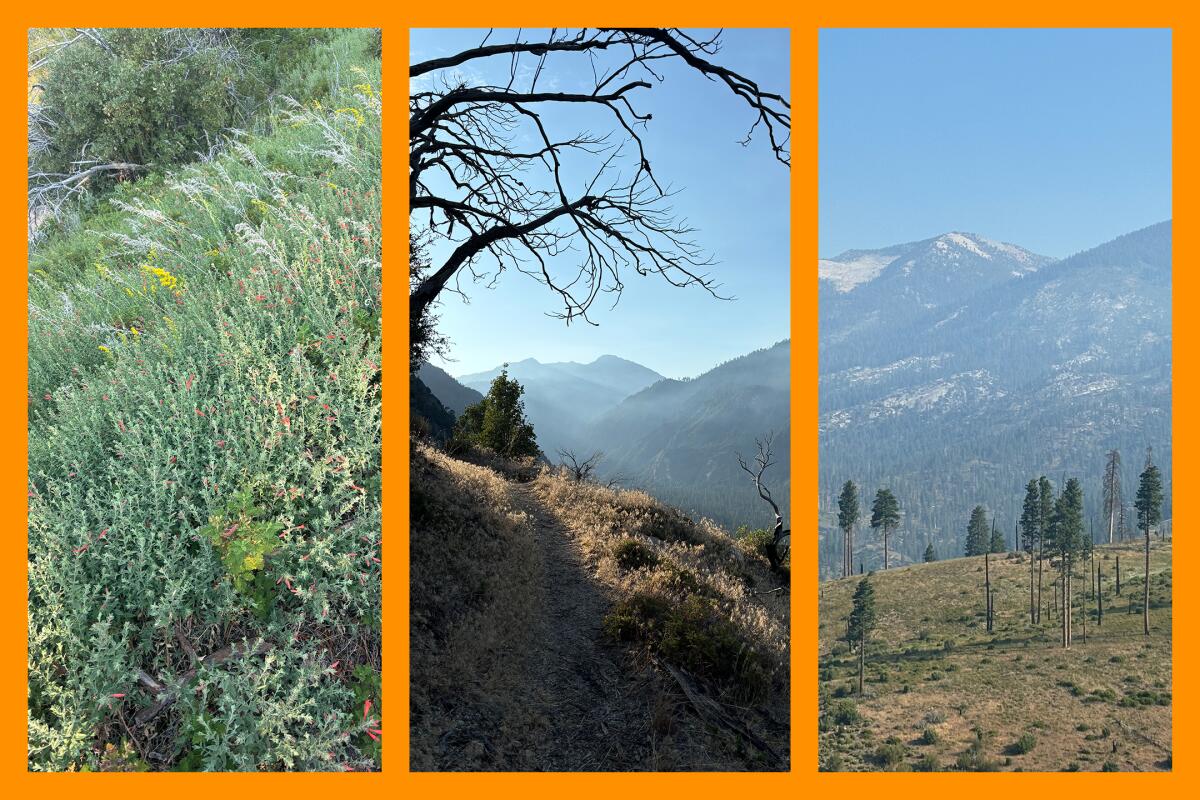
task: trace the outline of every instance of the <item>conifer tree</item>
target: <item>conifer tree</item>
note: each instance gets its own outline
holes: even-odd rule
[[[853,605],[848,625],[848,639],[857,645],[859,653],[858,688],[859,695],[863,695],[866,650],[868,639],[876,624],[875,593],[869,577],[864,577],[858,584],[853,596]]]
[[[1109,544],[1113,544],[1115,536],[1119,536],[1123,513],[1123,502],[1121,482],[1121,459],[1119,451],[1114,449],[1106,454],[1106,464],[1103,485],[1103,508],[1107,533],[1107,540]]]
[[[852,480],[847,480],[842,487],[838,502],[839,510],[838,518],[839,526],[843,533],[843,577],[847,577],[853,574],[853,530],[859,518],[860,513],[857,487]]]
[[[1003,533],[996,527],[995,517],[993,517],[992,525],[992,529],[989,547],[989,552],[994,553],[1007,553],[1007,548]]]
[[[1064,489],[1055,502],[1055,509],[1048,539],[1059,559],[1061,608],[1062,644],[1064,648],[1069,647],[1072,640],[1071,585],[1074,562],[1083,550],[1085,545],[1083,514],[1083,498],[1081,485],[1076,478],[1068,480]]]
[[[965,550],[965,556],[974,556],[986,554],[989,547],[989,533],[986,516],[986,512],[983,506],[977,505],[972,511],[968,526]]]
[[[510,458],[516,458],[536,456],[540,454],[533,427],[525,418],[523,401],[524,387],[514,379],[509,379],[506,366],[493,381],[487,395],[477,403],[465,408],[456,425],[456,436]]]
[[[1152,451],[1148,451],[1146,465],[1139,478],[1139,484],[1135,504],[1138,524],[1143,533],[1144,539],[1145,570],[1144,575],[1143,610],[1144,634],[1149,636],[1150,564],[1150,541],[1151,529],[1161,521],[1161,513],[1163,498],[1161,475],[1157,467],[1152,463]]]
[[[878,489],[872,508],[871,527],[877,530],[882,528],[884,548],[884,570],[888,569],[889,539],[891,532],[900,522],[900,507],[891,489]]]
[[[1049,535],[1054,509],[1054,502],[1053,489],[1049,480],[1043,475],[1038,479],[1039,501],[1039,519],[1038,564],[1037,620],[1040,624],[1042,604],[1043,572],[1044,553],[1046,546],[1046,541]]]
[[[1031,624],[1037,624],[1037,605],[1035,601],[1035,557],[1041,547],[1040,493],[1037,479],[1032,479],[1027,483],[1020,521],[1020,546],[1029,556],[1030,569],[1029,584],[1029,607]]]
[[[937,561],[937,556],[931,541],[924,550],[923,560],[925,563],[929,563]]]

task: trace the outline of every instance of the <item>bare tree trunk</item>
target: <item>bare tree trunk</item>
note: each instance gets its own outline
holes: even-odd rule
[[[1144,635],[1148,636],[1150,633],[1149,612],[1150,590],[1150,544],[1151,538],[1150,525],[1146,524],[1145,529],[1145,562],[1143,606]]]
[[[1036,622],[1040,624],[1042,612],[1043,564],[1043,557],[1042,544],[1039,538],[1037,553],[1037,577],[1038,581],[1037,600],[1037,617]]]
[[[1034,587],[1034,549],[1031,545],[1030,554],[1030,577],[1029,588],[1030,592],[1029,605],[1031,624],[1037,624],[1036,613]]]
[[[1102,578],[1102,569],[1101,565],[1097,565],[1096,572],[1096,582],[1097,590],[1096,594],[1097,612],[1097,627],[1102,626],[1103,618]]]
[[[885,526],[884,533],[884,553],[885,557],[884,562],[884,569],[887,570],[888,568],[889,557],[888,542],[889,538],[888,533]]]
[[[859,659],[858,682],[858,693],[861,697],[864,692],[865,653],[865,648],[866,636],[862,635],[859,645]]]
[[[992,632],[991,596],[990,577],[990,566],[989,568],[990,553],[985,552],[985,613],[986,629],[988,633]]]
[[[1086,645],[1086,623],[1087,611],[1086,598],[1084,598],[1081,603],[1081,641]]]
[[[1116,579],[1115,592],[1116,596],[1120,596],[1121,592],[1121,582],[1120,559],[1119,554],[1116,557],[1116,565],[1115,569],[1116,575]]]

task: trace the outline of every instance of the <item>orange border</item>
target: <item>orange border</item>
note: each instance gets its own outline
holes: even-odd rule
[[[30,775],[26,771],[25,648],[25,447],[24,326],[13,325],[0,355],[5,371],[17,383],[1,399],[11,455],[0,463],[0,506],[8,533],[0,592],[0,640],[21,644],[0,661],[1,774],[18,794],[130,797],[149,791],[207,798],[219,789],[360,791],[409,790],[421,796],[555,797],[568,790],[574,798],[683,792],[695,797],[787,795],[800,791],[887,791],[891,797],[927,797],[931,791],[971,792],[974,797],[1010,796],[1014,790],[1071,789],[1093,793],[1145,789],[1182,791],[1195,782],[1193,695],[1187,686],[1194,642],[1176,638],[1173,745],[1179,760],[1172,773],[1137,777],[1130,774],[1027,774],[1020,777],[952,774],[824,774],[816,772],[816,639],[815,570],[797,570],[793,598],[792,774],[522,775],[407,774],[407,686],[408,571],[405,553],[407,513],[407,373],[402,366],[408,305],[401,300],[384,304],[386,377],[384,452],[385,536],[396,550],[384,575],[384,688],[393,710],[404,709],[404,719],[391,722],[382,774],[188,774]],[[661,0],[652,6],[620,0],[583,12],[540,0],[528,0],[507,14],[476,0],[410,9],[380,2],[343,9],[296,0],[279,9],[215,0],[199,11],[186,6],[131,0],[105,10],[73,0],[61,0],[48,9],[10,8],[2,12],[0,74],[11,77],[0,85],[0,107],[11,109],[0,129],[12,187],[4,196],[3,219],[14,254],[7,263],[0,306],[8,320],[24,319],[24,198],[17,189],[25,164],[24,81],[17,80],[26,50],[25,28],[67,23],[118,26],[188,25],[384,27],[385,34],[384,83],[396,92],[407,89],[408,27],[515,25],[535,26],[544,20],[658,24],[665,22],[792,28],[792,96],[794,116],[792,191],[792,416],[810,423],[808,437],[793,435],[793,508],[802,508],[800,487],[816,485],[816,283],[810,268],[817,251],[817,34],[819,27],[1170,27],[1174,29],[1174,142],[1198,141],[1194,107],[1197,64],[1194,14],[1177,3],[1149,0],[1136,4],[1071,0],[1051,9],[1043,2],[1012,0],[997,9],[943,0],[897,4],[863,0],[844,10],[804,8],[774,0],[741,7],[704,0]],[[385,231],[388,241],[388,288],[400,286],[407,247],[407,198],[401,182],[407,116],[385,115]],[[1174,228],[1175,263],[1195,264],[1196,241],[1188,226],[1195,162],[1185,144],[1175,154]],[[1176,376],[1177,399],[1189,397],[1194,379],[1187,373],[1189,346],[1195,342],[1191,318],[1176,315],[1175,357],[1185,370]],[[1179,619],[1193,619],[1197,594],[1187,581],[1175,585]],[[1175,452],[1188,453],[1196,430],[1185,415],[1175,419]],[[1175,272],[1175,298],[1195,298],[1196,279],[1186,266]],[[1186,496],[1194,475],[1185,460],[1174,464],[1177,496]],[[1176,542],[1176,558],[1191,563],[1193,548],[1186,534]]]

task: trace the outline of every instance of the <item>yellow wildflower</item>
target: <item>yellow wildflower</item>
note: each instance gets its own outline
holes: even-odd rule
[[[359,109],[351,107],[344,108],[336,109],[335,114],[346,114],[351,116],[355,121],[357,127],[362,127],[365,121],[362,113]]]

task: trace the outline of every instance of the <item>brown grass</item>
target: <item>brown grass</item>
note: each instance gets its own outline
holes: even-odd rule
[[[1095,602],[1087,597],[1086,567],[1076,580],[1075,641],[1067,651],[1060,646],[1057,620],[1044,613],[1040,627],[1029,623],[1029,562],[1023,557],[992,556],[991,575],[996,594],[994,633],[987,634],[983,612],[983,558],[961,558],[873,573],[879,622],[868,660],[864,697],[853,693],[856,660],[841,640],[858,577],[821,583],[819,587],[821,708],[827,712],[840,695],[856,704],[864,722],[840,727],[826,723],[820,737],[820,763],[846,770],[881,769],[869,755],[892,736],[904,743],[907,758],[896,768],[912,768],[922,756],[932,756],[941,770],[954,769],[980,728],[989,734],[981,750],[1001,770],[1046,771],[1118,769],[1122,771],[1170,769],[1171,746],[1171,544],[1154,543],[1151,565],[1151,637],[1142,636],[1141,596],[1143,568],[1138,544],[1099,546],[1096,560],[1103,566],[1106,611],[1102,628],[1096,625]],[[1112,581],[1117,554],[1122,558],[1123,594],[1115,598]],[[927,726],[940,734],[935,745],[919,741]],[[1024,754],[1016,744],[1028,732],[1037,742]],[[1046,572],[1044,592],[1048,604],[1054,572]],[[1139,697],[1152,703],[1133,705]]]
[[[412,768],[416,770],[769,770],[786,768],[788,739],[788,602],[763,558],[747,553],[712,523],[696,523],[645,494],[574,482],[548,468],[488,461],[488,466],[467,463],[414,443],[412,461],[411,577],[412,583]],[[703,711],[653,659],[668,657],[615,641],[604,633],[604,617],[634,595],[654,596],[683,611],[673,623],[697,621],[699,631],[715,619],[727,653],[732,631],[740,663],[753,651],[756,676],[764,677],[753,702],[735,695],[733,688],[700,678],[688,690],[704,692]],[[692,655],[686,629],[667,652]],[[617,562],[618,545],[625,547],[626,568]]]
[[[513,504],[508,482],[492,470],[452,459],[424,445],[414,445],[411,467],[411,509],[410,557],[411,571],[411,763],[414,770],[437,769],[446,743],[440,738],[455,725],[463,709],[486,698],[503,696],[520,673],[513,651],[530,629],[533,609],[528,596],[539,567],[528,515]]]

